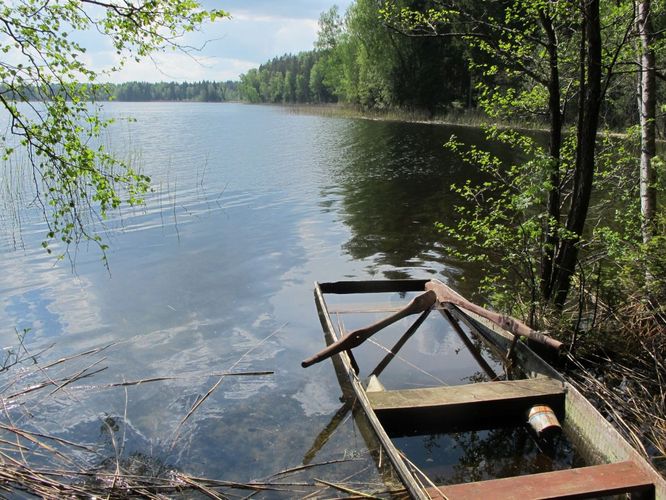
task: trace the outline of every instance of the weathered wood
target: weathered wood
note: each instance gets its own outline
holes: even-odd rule
[[[517,343],[515,352],[516,363],[527,377],[547,377],[562,381],[566,388],[565,411],[566,418],[561,422],[565,434],[588,465],[626,461],[632,461],[647,474],[651,476],[656,490],[656,498],[666,500],[666,480],[624,439],[613,425],[606,420],[582,394],[536,354],[525,343]],[[514,336],[485,319],[470,313],[466,314],[457,308],[451,311],[472,328],[488,343],[500,349],[506,349]]]
[[[409,493],[411,497],[417,500],[427,500],[428,498],[423,489],[417,482],[401,457],[399,452],[386,433],[371,407],[364,388],[353,368],[348,355],[343,351],[332,357],[337,376],[346,398],[356,398],[354,408],[360,408],[365,421],[357,421],[361,434],[369,447],[380,446],[389,458],[388,463],[385,459],[379,458],[378,468],[385,472],[389,464]],[[315,300],[327,343],[334,343],[339,340],[333,325],[319,284],[315,282]],[[370,428],[366,428],[366,421]]]
[[[491,381],[495,381],[499,379],[498,375],[494,371],[483,357],[477,348],[467,336],[461,327],[458,322],[448,310],[442,310],[442,314],[448,321],[465,345],[470,353],[474,358],[482,369],[490,379]]]
[[[430,280],[410,279],[404,280],[379,280],[357,281],[343,281],[322,283],[318,284],[323,294],[344,294],[367,293],[411,292],[423,292],[425,289],[425,283]]]
[[[448,431],[500,426],[509,424],[518,425],[526,422],[529,409],[534,405],[543,404],[550,406],[559,416],[563,416],[565,393],[562,382],[550,379],[543,378],[509,381],[501,381],[477,383],[459,386],[452,386],[398,390],[368,393],[370,404],[389,434],[395,436],[427,432],[431,430]]]
[[[462,310],[453,304],[447,304],[446,308],[455,317],[469,327],[475,335],[483,341],[485,345],[501,358],[510,346],[515,336],[494,323],[471,312]],[[525,343],[519,342],[515,347],[513,365],[525,374],[523,378],[532,378],[547,377],[563,381],[565,380],[560,374],[540,357]],[[445,311],[441,311],[443,315]]]
[[[650,477],[632,461],[622,462],[499,479],[429,488],[428,493],[432,499],[465,500],[491,499],[500,500],[565,499],[583,499],[625,493],[642,493],[654,499],[654,487]]]
[[[385,303],[381,304],[343,304],[329,305],[328,311],[331,315],[340,314],[357,314],[392,313],[401,310],[404,306],[404,301],[403,304],[390,304]]]
[[[412,299],[409,304],[399,311],[392,315],[370,326],[358,329],[349,333],[339,340],[302,362],[301,365],[305,368],[322,361],[342,351],[348,351],[361,344],[370,337],[384,328],[410,315],[423,312],[432,307],[436,299],[436,294],[432,291],[428,291]]]
[[[563,422],[564,432],[588,464],[612,463],[601,471],[622,462],[632,462],[633,466],[652,487],[624,485],[633,493],[646,493],[645,498],[666,499],[666,482],[573,387],[559,374],[531,350],[526,343],[518,342],[515,351],[516,364],[526,377],[542,381],[550,379],[561,384],[565,394],[565,418]],[[377,445],[384,449],[386,456],[413,498],[426,498],[426,494],[414,477],[388,436],[387,431],[391,430],[385,418],[380,421],[372,407],[367,394],[353,369],[347,352],[341,352],[332,358],[343,392],[347,398],[358,398],[359,410],[353,412],[361,433],[371,450],[376,450]],[[460,309],[452,303],[445,303],[444,307],[465,324],[488,345],[504,354],[515,335],[472,311]],[[351,283],[347,282],[328,288],[328,293],[366,293],[412,291],[422,290],[427,280],[401,280],[395,289],[391,281]],[[320,286],[315,284],[315,295],[321,321],[328,345],[339,340],[334,328]],[[582,468],[563,476],[567,471],[548,474],[550,478],[563,478],[562,483],[577,483],[579,474],[588,475],[595,474],[596,468]],[[600,492],[555,495],[549,490],[539,498],[589,498],[624,490],[611,490]],[[530,479],[513,478],[487,481],[492,484],[498,481],[518,481],[514,485],[541,483],[541,475],[525,476]],[[496,487],[491,487],[490,492],[472,493],[471,498],[515,498],[510,496],[498,496]],[[440,433],[450,431],[448,421],[432,418],[433,429]],[[385,471],[389,461],[382,459],[380,454],[376,454],[380,470]],[[562,404],[550,402],[550,406],[558,413],[562,413]],[[523,492],[516,496],[521,500],[535,497]],[[617,477],[630,475],[616,469],[611,475]],[[396,427],[404,429],[404,419],[398,419]],[[464,497],[453,496],[447,493],[451,500]],[[610,479],[605,484],[610,488],[612,484]],[[427,415],[432,415],[432,411],[423,411]],[[465,420],[474,417],[468,413]],[[497,410],[505,411],[501,407],[495,406]],[[371,397],[381,393],[372,393]]]
[[[562,343],[550,337],[532,329],[520,321],[510,316],[497,313],[493,311],[489,311],[480,306],[469,301],[438,280],[432,280],[425,284],[426,290],[432,290],[436,292],[437,296],[437,300],[441,303],[452,303],[466,310],[470,311],[495,323],[513,334],[526,337],[549,346],[557,350],[562,347]]]
[[[371,373],[372,376],[378,377],[402,348],[409,338],[411,338],[428,316],[431,310],[432,309],[426,309],[419,317],[393,346],[387,354]]]

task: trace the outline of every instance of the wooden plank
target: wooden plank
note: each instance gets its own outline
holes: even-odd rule
[[[337,304],[328,306],[328,311],[331,315],[340,314],[357,314],[380,313],[389,313],[396,312],[403,308],[406,304],[405,303],[397,304],[389,304],[385,303],[377,304],[358,304]]]
[[[399,452],[386,433],[371,407],[362,384],[352,367],[350,359],[346,352],[340,352],[332,357],[336,372],[345,397],[355,397],[349,395],[345,388],[351,389],[356,398],[356,402],[361,409],[372,429],[376,438],[388,457],[390,463],[411,497],[417,500],[428,500],[425,490],[416,481],[405,463],[402,459]],[[323,330],[328,344],[334,343],[339,340],[337,333],[334,328],[323,295],[323,290],[318,283],[315,283],[315,298]],[[386,460],[382,460],[380,454],[378,467],[381,469],[386,466]]]
[[[644,494],[646,498],[654,498],[654,487],[651,481],[651,477],[632,461],[608,464],[515,477],[429,488],[428,492],[431,498],[445,498],[449,500],[463,500],[494,499],[499,500],[576,499],[595,498],[605,495],[614,495],[624,493],[633,493]]]
[[[435,431],[448,432],[500,426],[509,424],[516,425],[526,422],[529,409],[536,404],[547,404],[562,418],[564,410],[565,392],[562,381],[546,378],[502,381],[476,383],[469,385],[382,391],[368,394],[369,402],[390,436],[397,436]]]
[[[666,500],[666,480],[622,437],[614,426],[606,420],[582,394],[544,361],[529,347],[520,341],[515,348],[516,364],[528,377],[549,377],[561,380],[565,383],[566,392],[565,409],[566,417],[562,423],[565,435],[588,464],[599,464],[626,461],[632,461],[647,474],[651,475],[656,491],[656,498]],[[495,325],[471,313],[464,313],[459,310],[453,310],[460,320],[466,319],[467,324],[478,332],[484,339],[502,350],[508,348],[513,336]]]
[[[322,293],[337,294],[370,293],[404,292],[414,291],[421,292],[425,292],[425,284],[431,280],[413,279],[407,279],[403,280],[379,280],[357,281],[344,281],[321,283],[318,284]]]

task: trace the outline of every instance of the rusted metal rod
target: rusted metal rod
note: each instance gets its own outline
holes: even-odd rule
[[[441,303],[450,303],[486,319],[515,335],[523,336],[548,346],[556,350],[562,349],[562,343],[542,333],[535,331],[519,320],[507,315],[503,315],[492,311],[489,311],[480,306],[469,301],[442,283],[437,281],[431,281],[425,284],[426,290],[436,292],[437,296],[437,301]]]
[[[429,290],[424,293],[416,297],[404,308],[392,315],[370,326],[358,329],[349,333],[339,340],[311,357],[303,361],[301,365],[305,368],[322,361],[340,352],[349,350],[359,345],[376,333],[386,327],[410,315],[420,313],[430,308],[435,304],[437,297],[435,291]]]

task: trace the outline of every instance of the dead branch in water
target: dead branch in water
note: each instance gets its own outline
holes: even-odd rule
[[[142,498],[159,499],[196,495],[219,499],[247,496],[290,498],[312,495],[321,496],[322,485],[310,477],[309,471],[326,469],[327,483],[349,489],[344,496],[362,497],[370,494],[392,499],[395,493],[378,484],[350,483],[348,478],[335,477],[339,465],[355,459],[332,459],[322,462],[288,467],[264,479],[245,482],[203,478],[172,469],[158,459],[140,454],[125,454],[125,430],[117,436],[113,421],[103,421],[102,426],[111,437],[110,456],[91,445],[72,441],[32,427],[29,422],[36,409],[50,399],[66,397],[79,404],[75,397],[87,391],[123,390],[125,406],[118,417],[126,422],[128,410],[127,388],[168,381],[218,377],[217,383],[210,388],[209,395],[227,377],[272,375],[273,371],[236,371],[237,367],[252,351],[278,333],[279,329],[246,351],[227,371],[193,375],[153,377],[90,385],[88,379],[106,369],[102,364],[106,358],[93,358],[105,352],[112,344],[41,364],[32,354],[24,359],[30,362],[9,381],[10,370],[2,372],[4,384],[0,386],[0,495],[24,494],[47,498],[87,498],[96,497],[110,499]],[[189,416],[204,402],[203,398],[189,411]],[[328,497],[340,496],[329,489]],[[82,368],[72,368],[72,363],[79,364]]]

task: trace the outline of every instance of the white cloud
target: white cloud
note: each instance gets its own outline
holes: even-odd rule
[[[239,75],[258,65],[257,61],[249,61],[231,58],[221,58],[210,56],[192,56],[177,52],[168,52],[157,54],[140,62],[131,61],[126,64],[121,71],[111,74],[107,81],[113,82],[132,81],[146,81],[150,82],[167,81],[192,81],[209,80],[224,81],[237,79]],[[110,63],[107,68],[114,64]],[[112,56],[116,54],[108,54]]]
[[[185,46],[202,47],[193,59],[181,53],[169,51],[153,55],[153,60],[145,59],[138,63],[134,61],[128,62],[123,70],[108,76],[105,80],[115,82],[134,80],[153,81],[236,80],[242,74],[268,60],[287,53],[296,53],[312,49],[318,30],[318,14],[332,5],[328,0],[295,0],[291,2],[275,2],[271,0],[230,0],[223,7],[231,12],[232,18],[204,24],[198,32],[189,33],[179,41]],[[120,61],[108,39],[91,31],[76,33],[76,39],[89,49],[82,57],[95,71],[108,70]],[[207,7],[218,7],[217,1],[206,0]],[[343,8],[350,2],[346,1],[341,2]]]

